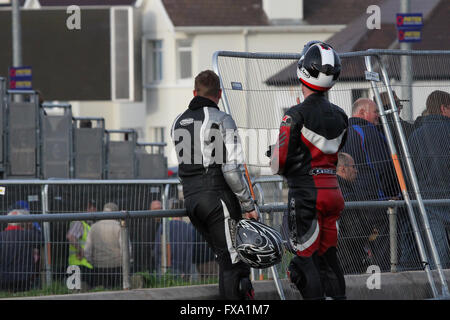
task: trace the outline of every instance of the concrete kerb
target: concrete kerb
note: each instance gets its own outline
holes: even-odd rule
[[[346,275],[347,297],[350,300],[415,300],[432,299],[431,292],[426,276],[423,271],[407,271],[409,272],[387,273],[381,273],[380,278],[380,289],[369,289],[367,285],[367,281],[370,276],[369,274],[355,275]],[[55,295],[31,297],[19,298],[11,298],[15,300],[19,299],[24,300],[218,300],[218,284],[212,284],[210,285],[201,285],[185,286],[165,288],[139,289],[119,291],[113,291],[89,293],[82,293],[63,295]],[[253,281],[255,292],[255,296],[257,300],[280,300],[274,283],[272,280]],[[282,284],[288,299],[302,299],[297,291],[291,289],[290,284],[287,280],[282,280]],[[450,270],[444,270],[445,275],[448,283],[450,283]],[[438,285],[438,290],[440,290],[440,285]]]

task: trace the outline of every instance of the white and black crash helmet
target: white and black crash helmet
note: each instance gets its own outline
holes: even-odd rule
[[[261,269],[270,267],[280,262],[283,255],[283,243],[280,232],[266,225],[255,220],[242,219],[236,224],[235,244],[235,248],[241,260],[253,268]]]
[[[306,86],[310,89],[316,91],[324,92],[332,88],[338,79],[341,71],[341,62],[339,56],[331,46],[323,42],[317,41],[309,41],[304,48],[301,57],[298,62],[297,75],[302,84]]]

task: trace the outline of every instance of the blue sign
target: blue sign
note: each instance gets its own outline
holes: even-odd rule
[[[21,67],[10,67],[9,70],[9,77],[10,89],[15,90],[31,90],[32,88],[32,70],[31,66],[25,66]]]
[[[399,13],[396,16],[396,24],[398,31],[398,38],[399,42],[420,42],[422,35],[422,29],[424,24],[423,21],[423,17],[422,13],[407,13],[403,14]]]
[[[399,42],[420,42],[422,34],[421,33],[421,29],[409,29],[405,30],[398,30],[398,38]]]
[[[240,82],[231,82],[232,90],[243,90],[242,83]]]
[[[399,13],[396,15],[397,29],[407,29],[411,28],[415,29],[424,27],[423,26],[423,17],[422,13],[411,13],[403,14]]]

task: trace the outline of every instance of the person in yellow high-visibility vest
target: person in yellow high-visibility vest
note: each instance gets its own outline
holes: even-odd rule
[[[84,251],[85,245],[90,228],[90,224],[85,221],[73,221],[70,225],[69,229],[67,233],[66,237],[69,242],[69,251],[68,264],[69,266],[74,265],[78,266],[80,268],[81,276],[81,281],[85,283],[90,286],[92,285],[92,272],[93,266],[89,262],[84,255]],[[86,212],[93,212],[97,211],[96,206],[95,200],[89,200]]]

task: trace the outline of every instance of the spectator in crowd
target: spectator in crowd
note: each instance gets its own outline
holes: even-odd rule
[[[30,207],[28,202],[24,200],[17,200],[13,205],[9,207],[8,212],[12,211],[16,209],[23,209],[31,213]],[[41,227],[39,223],[37,222],[33,222],[32,225],[35,228],[40,231],[41,231]]]
[[[135,265],[135,271],[146,271],[151,272],[155,271],[155,253],[154,249],[155,243],[155,236],[160,224],[161,218],[144,218],[142,219],[134,219],[130,221],[130,227],[132,231],[132,235],[134,244],[133,248]],[[150,210],[162,210],[162,203],[158,200],[153,200],[150,205]]]
[[[438,90],[434,90],[428,97],[426,101],[427,115],[423,117],[422,125],[413,132],[408,141],[409,147],[414,164],[421,193],[424,199],[447,199],[450,192],[450,93]],[[449,206],[427,206],[426,208],[432,233],[440,256],[441,263],[444,268],[450,267],[450,248],[449,244],[450,226],[450,219]]]
[[[426,102],[426,114],[421,121],[422,125],[415,130],[411,136],[408,142],[415,166],[418,180],[424,198],[442,199],[448,197],[450,182],[450,145],[449,141],[450,131],[450,94],[443,91],[436,90],[429,95]]]
[[[9,213],[11,211],[23,209],[31,214],[30,206],[29,205],[28,201],[22,200],[17,200],[8,210]],[[34,250],[34,258],[36,261],[40,260],[40,250],[36,248]],[[32,227],[41,232],[41,225],[37,222],[32,222],[31,225]]]
[[[338,255],[340,259],[344,273],[349,274],[356,274],[365,273],[367,268],[371,264],[372,255],[370,238],[371,233],[376,231],[370,230],[367,215],[373,212],[364,209],[346,208],[342,213],[338,222],[339,230],[339,236]],[[364,191],[356,188],[355,183],[358,173],[354,160],[348,153],[340,152],[338,155],[338,161],[336,169],[338,180],[345,202],[358,201]]]
[[[33,227],[31,223],[9,223],[7,228],[0,233],[0,289],[12,292],[24,291],[32,289],[35,285],[39,276],[40,256],[39,251],[43,243],[43,238],[41,232]],[[29,211],[24,209],[16,209],[9,212],[7,216],[14,216],[29,215]]]
[[[218,276],[219,268],[218,264],[215,258],[215,255],[203,236],[194,228],[192,228],[193,236],[193,248],[192,256],[194,265],[196,266],[197,272],[201,280],[205,280],[209,278],[216,277]]]
[[[162,205],[161,201],[157,200],[153,200],[151,203],[150,208],[150,210],[162,210]]]
[[[357,177],[358,171],[356,167],[354,159],[349,154],[342,152],[338,152],[338,161],[336,171],[338,178],[339,185],[345,201],[357,201],[358,199],[357,193],[362,191],[355,189],[354,183]]]
[[[68,265],[75,265],[80,268],[81,276],[82,286],[92,286],[92,271],[93,267],[85,257],[84,252],[85,247],[87,238],[91,227],[91,221],[74,221],[70,223],[69,229],[67,233],[66,238],[69,242],[69,250]],[[96,204],[96,200],[90,199],[87,205],[86,212],[97,212]]]
[[[182,279],[188,280],[193,273],[192,254],[194,238],[193,237],[193,228],[192,224],[185,221],[180,217],[171,217],[166,224],[166,247],[167,261],[166,265],[174,276],[178,276]],[[160,269],[162,266],[162,257],[161,250],[163,229],[161,224],[158,229],[156,236],[155,246],[156,260],[157,265]],[[172,198],[169,202],[169,209],[177,209],[182,207],[182,202]]]
[[[358,167],[358,171],[357,188],[365,190],[364,198],[359,200],[385,200],[399,196],[400,191],[391,159],[389,149],[384,134],[375,128],[379,123],[379,113],[376,105],[372,100],[365,98],[360,98],[353,103],[352,110],[352,116],[349,121],[348,137],[342,151],[351,155]]]
[[[93,266],[93,286],[101,286],[110,289],[122,286],[122,251],[121,226],[119,220],[100,220],[93,224],[87,238],[84,252],[87,259]],[[110,202],[104,205],[103,212],[110,212],[119,211],[117,204]]]
[[[360,98],[353,103],[352,110],[352,116],[349,121],[348,137],[342,151],[352,156],[358,168],[358,173],[355,183],[355,189],[362,191],[358,193],[359,201],[364,200],[382,200],[397,199],[401,195],[390,153],[384,134],[375,127],[379,124],[379,114],[376,104],[372,100],[365,98]],[[390,266],[389,225],[385,209],[374,209],[368,208],[364,212],[365,221],[369,236],[369,241],[365,249],[369,258],[370,264],[377,264],[383,272],[390,270]]]

